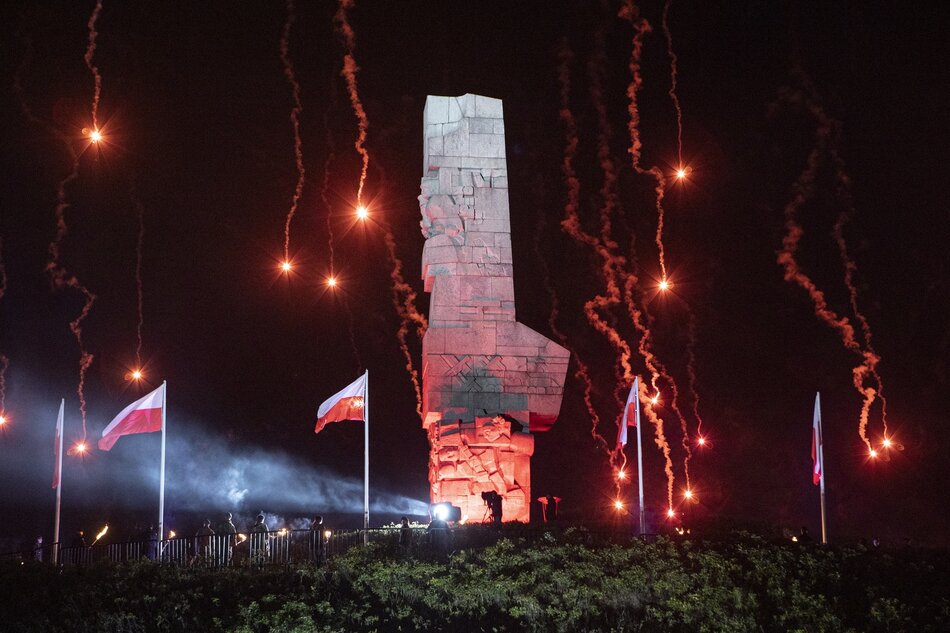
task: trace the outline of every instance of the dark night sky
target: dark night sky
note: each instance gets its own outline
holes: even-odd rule
[[[658,353],[684,386],[688,309],[697,317],[700,410],[713,445],[690,463],[700,502],[691,512],[697,517],[818,528],[818,495],[810,480],[810,421],[815,390],[823,393],[831,536],[904,538],[947,544],[950,516],[946,507],[950,293],[946,172],[948,139],[947,19],[936,10],[864,3],[678,2],[670,12],[684,122],[684,153],[694,171],[689,184],[669,193],[665,245],[677,297],[650,301]],[[358,178],[355,122],[340,76],[341,44],[333,29],[334,2],[300,2],[290,47],[302,92],[302,136],[307,182],[291,238],[298,270],[289,283],[275,272],[295,179],[289,93],[278,55],[284,3],[120,3],[105,0],[95,58],[104,79],[100,113],[110,143],[83,156],[80,178],[70,187],[63,261],[99,297],[85,326],[87,348],[96,355],[87,383],[90,434],[96,434],[139,391],[122,378],[134,358],[136,197],[144,207],[144,349],[149,376],[169,383],[169,424],[236,451],[255,446],[356,480],[361,474],[361,425],[338,423],[314,438],[311,427],[317,404],[356,375],[343,304],[319,284],[327,266],[326,208],[319,199],[325,161],[333,153],[328,183],[343,287],[354,315],[359,353],[373,375],[373,488],[418,499],[426,497],[426,444],[396,339],[383,232],[379,225],[347,231]],[[540,282],[547,262],[562,306],[561,326],[597,378],[596,403],[613,438],[612,350],[586,323],[580,308],[601,287],[592,258],[558,230],[567,191],[560,169],[565,137],[558,116],[557,51],[562,37],[574,52],[572,108],[578,121],[582,216],[595,228],[602,175],[596,161],[597,120],[587,78],[598,32],[604,36],[604,93],[620,180],[623,225],[632,228],[642,278],[658,275],[652,183],[629,169],[626,91],[631,32],[612,3],[580,2],[361,2],[352,13],[361,92],[370,122],[368,194],[376,220],[392,227],[408,280],[421,292],[418,194],[425,95],[481,94],[504,99],[519,320],[547,334],[551,301]],[[0,509],[15,537],[51,524],[52,431],[58,399],[67,395],[67,438],[81,434],[76,389],[78,350],[67,326],[82,304],[74,291],[51,292],[44,271],[58,181],[69,172],[69,157],[56,137],[21,114],[13,88],[17,74],[32,114],[69,136],[87,125],[93,83],[83,63],[91,2],[22,3],[4,8],[2,82],[4,105],[0,233],[10,286],[0,305],[0,351],[10,357],[6,398],[13,421],[0,438]],[[860,399],[851,385],[853,358],[814,316],[805,292],[785,282],[774,257],[781,244],[784,205],[814,141],[814,123],[799,109],[768,110],[781,87],[794,85],[796,64],[811,77],[828,113],[843,123],[843,152],[858,212],[845,234],[859,268],[860,303],[873,328],[889,402],[889,423],[905,449],[888,462],[867,463],[856,431]],[[606,459],[591,441],[579,383],[570,378],[558,424],[536,440],[532,491],[560,495],[573,516],[598,516],[612,492]],[[676,157],[674,112],[668,98],[669,66],[659,22],[662,2],[645,2],[642,10],[656,28],[643,49],[642,129],[645,164],[672,165]],[[837,212],[829,173],[823,172],[815,202],[803,208],[802,264],[841,312],[848,308],[842,270],[830,233]],[[67,526],[96,522],[144,503],[115,494],[124,475],[107,465],[119,448],[67,466]],[[647,502],[656,509],[666,505],[662,464],[655,446],[645,441]],[[678,430],[668,416],[677,476],[682,464]],[[880,436],[880,414],[876,407],[870,431]]]

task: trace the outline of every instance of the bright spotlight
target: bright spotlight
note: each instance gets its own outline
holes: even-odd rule
[[[450,510],[448,505],[443,503],[444,504],[438,504],[433,507],[432,511],[434,518],[435,518],[441,521],[446,521],[449,516]]]

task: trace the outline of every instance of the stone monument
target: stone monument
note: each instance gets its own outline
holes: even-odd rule
[[[494,491],[502,496],[504,521],[530,521],[530,458],[534,449],[534,432],[549,430],[559,412],[570,352],[555,342],[516,321],[503,110],[501,100],[468,94],[460,97],[428,96],[424,113],[424,159],[420,201],[424,242],[422,277],[430,299],[429,326],[423,341],[423,425],[430,443],[429,477],[431,502],[449,502],[461,508],[463,520],[479,522],[488,521],[488,507],[482,494]]]

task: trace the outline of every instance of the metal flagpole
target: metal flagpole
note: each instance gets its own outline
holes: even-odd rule
[[[61,505],[61,494],[63,474],[62,469],[64,413],[64,406],[65,400],[62,398],[57,421],[58,442],[57,458],[58,460],[57,471],[59,475],[56,492],[55,519],[52,552],[52,560],[55,565],[58,561],[60,531]]]
[[[640,408],[639,395],[639,376],[635,380],[634,387],[636,391],[635,410],[635,419],[637,438],[638,478],[639,494],[639,522],[641,535],[645,533],[644,487],[643,482],[643,472],[642,453],[641,430]]]
[[[365,379],[364,386],[364,477],[364,524],[363,543],[368,545],[369,513],[369,400],[368,396],[369,386],[368,368],[364,375]]]
[[[823,434],[821,422],[820,399],[820,393],[816,393],[815,409],[815,413],[817,424],[816,452],[821,475],[819,480],[820,488],[821,524],[821,532],[822,544],[827,544],[826,513],[825,478],[825,469],[823,455]]]
[[[159,515],[158,524],[159,541],[158,546],[160,547],[164,537],[164,499],[165,477],[166,434],[166,413],[167,381],[163,381],[162,386],[163,393],[162,398],[161,456],[160,475]]]

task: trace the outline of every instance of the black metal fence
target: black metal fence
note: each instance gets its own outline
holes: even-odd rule
[[[142,560],[181,567],[243,567],[256,568],[310,564],[320,565],[355,546],[368,542],[384,544],[393,550],[438,555],[461,549],[486,547],[503,538],[557,542],[567,540],[591,544],[623,543],[635,539],[653,540],[654,536],[635,536],[625,531],[598,529],[522,526],[513,524],[499,528],[482,525],[465,526],[452,529],[430,529],[415,527],[404,533],[398,528],[375,528],[367,530],[282,530],[169,538],[165,540],[140,540],[117,543],[98,543],[91,546],[62,546],[48,544],[32,549],[0,554],[0,560],[15,560],[68,565],[89,565],[104,561],[119,563]]]

